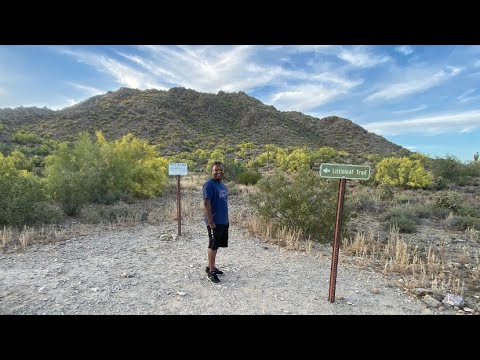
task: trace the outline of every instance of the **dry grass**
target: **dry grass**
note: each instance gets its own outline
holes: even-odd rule
[[[472,241],[478,241],[479,239],[478,231],[477,230],[476,231],[474,226],[470,227],[472,228],[468,227],[465,231],[466,239]]]
[[[73,236],[81,236],[96,231],[100,226],[96,225],[94,226],[76,223],[78,224],[72,224],[61,227],[57,225],[48,225],[35,228],[35,227],[24,226],[21,230],[10,227],[4,227],[0,232],[0,237],[2,240],[2,245],[3,251],[12,248],[16,251],[24,251],[27,247],[37,243],[44,244],[65,240]]]
[[[411,289],[417,287],[429,287],[435,290],[454,293],[463,296],[465,284],[461,273],[449,270],[447,264],[450,263],[450,269],[457,263],[463,265],[470,263],[472,257],[467,247],[463,246],[457,251],[458,255],[454,262],[446,257],[445,242],[441,243],[439,248],[436,252],[431,245],[423,256],[417,247],[402,238],[397,228],[392,227],[388,233],[386,241],[382,241],[372,232],[366,234],[362,232],[357,233],[351,238],[342,240],[344,254],[358,257],[360,265],[373,264],[382,268],[385,274],[401,274],[405,277],[403,281],[404,287]],[[476,262],[472,269],[472,276],[478,277],[478,269],[480,269],[480,257],[478,253],[474,256]]]
[[[278,227],[275,226],[271,223],[265,224],[260,219],[254,218],[250,218],[243,223],[243,225],[251,235],[260,237],[270,243],[276,244],[285,247],[290,250],[303,251],[311,254],[313,243],[312,238],[304,239],[304,235],[302,230],[294,229],[290,229],[284,226]]]
[[[0,232],[0,236],[2,240],[2,250],[6,251],[5,250],[10,243],[12,242],[13,238],[13,231],[11,227],[4,226],[2,231],[1,229]]]
[[[203,184],[208,178],[209,177],[204,174],[196,174],[192,173],[186,176],[182,176],[180,180],[180,187],[182,192],[185,191],[201,191],[202,189]],[[171,179],[175,179],[175,189],[176,187],[176,180],[177,179],[173,178]]]

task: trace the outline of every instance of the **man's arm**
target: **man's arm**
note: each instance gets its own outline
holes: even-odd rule
[[[213,229],[217,226],[213,223],[212,211],[211,204],[211,200],[209,199],[204,199],[204,211],[207,219],[208,225],[211,226],[209,227]]]

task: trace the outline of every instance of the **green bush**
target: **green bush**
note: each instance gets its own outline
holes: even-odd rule
[[[447,190],[449,191],[441,191],[434,194],[433,198],[436,204],[442,207],[457,211],[462,207],[462,205],[465,200],[463,195],[453,191]]]
[[[46,177],[47,189],[52,198],[59,203],[65,214],[70,216],[77,215],[84,204],[92,200],[100,187],[98,166],[93,165],[98,162],[100,156],[98,146],[95,146],[87,134],[82,134],[76,145],[71,149],[68,143],[62,143],[54,153],[46,158]]]
[[[386,213],[385,218],[386,222],[385,227],[386,230],[390,229],[392,226],[396,226],[400,233],[412,233],[416,231],[419,221],[414,212],[410,207],[406,206],[396,206]]]
[[[381,200],[392,200],[394,196],[393,186],[388,184],[379,184],[377,187],[377,193],[379,196]]]
[[[15,157],[4,157],[0,152],[0,225],[10,225],[15,226],[30,225],[55,222],[61,215],[51,206],[47,202],[47,197],[41,179],[25,170],[18,170],[15,165]]]
[[[379,209],[381,209],[381,207],[373,197],[372,194],[362,191],[360,191],[346,198],[346,203],[350,209],[359,210],[370,212],[375,212]]]
[[[250,185],[254,185],[260,180],[261,176],[262,175],[258,172],[254,171],[246,171],[238,175],[237,181],[239,184]]]
[[[412,160],[407,157],[398,158],[392,157],[387,157],[380,161],[376,166],[376,172],[374,178],[377,183],[403,187],[420,188],[424,188],[428,186],[432,183],[432,176],[429,172],[425,170],[420,160]]]
[[[480,228],[480,219],[467,216],[459,216],[453,215],[455,216],[450,216],[445,219],[444,222],[445,227],[449,229],[455,230],[464,231],[468,228],[471,228],[475,227],[476,229]]]
[[[119,200],[128,201],[135,197],[146,198],[158,195],[164,191],[168,181],[167,168],[168,164],[166,159],[159,157],[154,147],[149,145],[144,141],[136,139],[131,134],[125,135],[122,139],[108,143],[100,131],[95,143],[87,133],[81,133],[72,147],[66,143],[61,144],[46,160],[46,174],[48,189],[53,199],[59,202],[66,215],[76,215],[84,204],[91,202],[111,204]]]
[[[302,230],[306,236],[310,236],[320,242],[327,242],[333,239],[335,226],[338,191],[338,182],[325,180],[308,170],[288,175],[278,172],[272,176],[264,177],[257,183],[258,193],[251,196],[250,203],[263,221],[279,226],[284,226],[292,230]],[[350,217],[350,210],[345,205],[342,226],[342,237],[346,234],[347,225]]]

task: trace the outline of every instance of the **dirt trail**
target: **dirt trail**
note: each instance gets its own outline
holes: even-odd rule
[[[309,253],[290,251],[248,235],[235,224],[231,224],[229,248],[218,250],[217,266],[225,272],[219,284],[209,282],[205,273],[207,246],[206,231],[201,219],[182,223],[182,236],[176,237],[177,223],[173,221],[156,225],[142,224],[128,228],[99,231],[95,234],[73,238],[54,244],[30,246],[21,254],[11,251],[0,255],[0,314],[343,314],[427,314],[431,313],[422,302],[389,285],[386,278],[375,272],[355,268],[343,261],[340,252],[335,303],[328,302],[331,246],[318,247]]]

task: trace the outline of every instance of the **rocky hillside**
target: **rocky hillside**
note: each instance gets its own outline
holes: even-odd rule
[[[78,132],[101,130],[109,140],[118,138],[128,133],[132,133],[141,138],[149,140],[151,144],[163,144],[168,151],[182,151],[200,147],[205,147],[222,142],[228,145],[234,145],[244,141],[250,141],[259,145],[271,143],[281,146],[304,145],[315,147],[328,146],[353,153],[378,153],[408,151],[375,134],[369,132],[349,120],[334,116],[319,119],[296,112],[283,112],[265,104],[243,92],[233,93],[220,92],[216,94],[203,93],[183,88],[173,88],[167,91],[120,88],[119,90],[90,98],[76,105],[55,111],[44,108],[30,108],[0,109],[0,141],[9,144],[13,139],[13,135],[21,130],[35,133],[42,137],[49,137],[59,140],[73,139]]]

